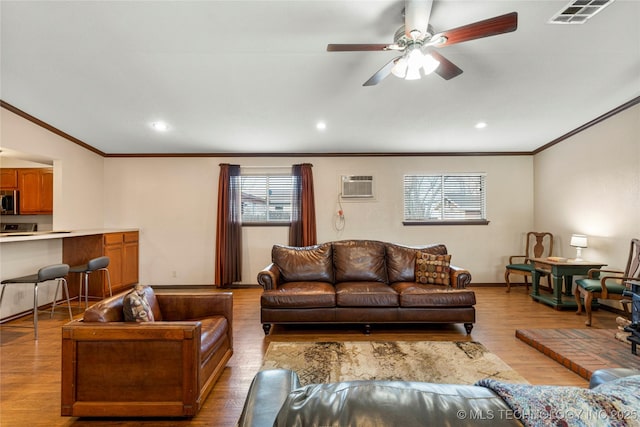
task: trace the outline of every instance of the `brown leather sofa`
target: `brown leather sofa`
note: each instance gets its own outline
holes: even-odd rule
[[[380,323],[463,323],[467,333],[471,332],[475,318],[475,295],[473,291],[465,289],[472,279],[469,271],[449,264],[446,272],[448,276],[443,284],[416,283],[416,261],[426,255],[447,256],[447,248],[444,244],[416,247],[412,247],[370,240],[344,240],[307,247],[292,247],[276,245],[272,249],[272,263],[258,274],[257,281],[264,289],[261,299],[261,320],[265,334],[269,334],[272,324],[329,323],[352,323],[364,325],[366,334],[370,332],[371,324]]]
[[[155,322],[124,322],[123,301],[126,291],[97,303],[86,310],[82,319],[73,321],[62,327],[62,373],[61,414],[65,416],[90,417],[127,417],[194,416],[200,409],[232,354],[232,296],[231,292],[155,293],[147,286],[145,296],[151,307]]]

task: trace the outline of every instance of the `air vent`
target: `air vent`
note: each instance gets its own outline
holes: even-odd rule
[[[341,198],[345,199],[352,198],[374,198],[373,189],[373,176],[369,175],[353,175],[347,176],[343,175],[341,178]]]
[[[582,24],[613,2],[615,0],[574,0],[564,7],[549,20],[549,23],[554,24]]]

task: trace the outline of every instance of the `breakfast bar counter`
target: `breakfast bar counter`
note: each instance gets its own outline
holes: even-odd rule
[[[111,259],[108,267],[113,293],[125,289],[138,282],[139,272],[139,231],[135,228],[101,228],[103,229],[59,230],[32,232],[0,233],[0,280],[33,274],[44,266],[62,263],[72,266],[85,264],[91,259],[106,255]],[[0,310],[0,320],[30,312],[33,306],[33,299],[27,285],[7,287]],[[109,294],[106,274],[101,272],[89,276],[89,296],[100,300]],[[81,278],[79,273],[73,273],[67,277],[71,297],[78,296]],[[45,305],[54,299],[55,286],[46,286],[39,294],[39,306]]]
[[[0,233],[0,243],[22,242],[29,241],[46,240],[73,237],[104,234],[118,232],[139,231],[134,228],[114,228],[112,229],[98,229],[76,230],[72,231],[64,230],[41,231],[18,233]]]

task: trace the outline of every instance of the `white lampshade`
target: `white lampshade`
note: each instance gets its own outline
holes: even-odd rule
[[[583,261],[582,256],[582,249],[587,247],[587,235],[572,234],[570,242],[570,246],[576,247],[576,256],[575,261]]]
[[[573,234],[570,241],[570,246],[574,247],[585,248],[588,246],[587,243],[587,236],[585,235]]]
[[[408,80],[416,80],[421,78],[420,69],[423,65],[423,56],[421,52],[418,48],[414,48],[406,55],[407,61],[407,73],[405,79]]]
[[[404,56],[397,60],[391,71],[393,75],[394,75],[399,78],[403,79],[406,77],[407,71],[407,65],[408,67],[406,56],[405,58]]]
[[[420,68],[408,66],[407,73],[405,79],[406,80],[417,80],[421,78],[420,72]]]
[[[436,70],[440,64],[440,62],[434,58],[431,54],[426,54],[423,58],[423,68],[425,75],[429,75],[430,74]]]

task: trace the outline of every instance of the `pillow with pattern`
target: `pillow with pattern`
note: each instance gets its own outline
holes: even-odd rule
[[[450,263],[451,255],[435,255],[423,252],[416,252],[415,280],[417,283],[428,284],[450,285]]]
[[[155,319],[150,305],[145,296],[145,286],[138,284],[125,296],[123,302],[123,311],[125,322],[153,322]]]

